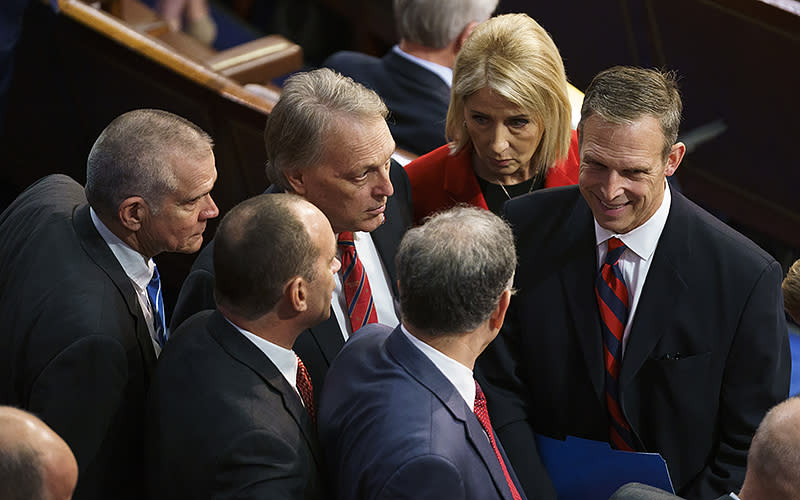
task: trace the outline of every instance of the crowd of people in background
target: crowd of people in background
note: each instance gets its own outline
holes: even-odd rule
[[[498,0],[442,1],[394,0],[400,43],[381,59],[350,52],[336,53],[320,68],[289,76],[264,128],[269,189],[227,211],[210,242],[206,222],[220,215],[211,193],[217,179],[212,137],[192,123],[169,112],[145,108],[121,114],[102,131],[88,155],[85,186],[62,174],[45,177],[23,192],[0,216],[0,422],[0,497],[10,499],[380,498],[557,499],[558,493],[537,449],[536,436],[586,438],[622,451],[659,453],[665,459],[675,493],[635,483],[622,486],[613,500],[674,498],[755,500],[800,497],[800,402],[788,397],[791,365],[786,314],[800,321],[800,260],[785,274],[775,258],[669,186],[687,151],[678,136],[683,106],[674,72],[619,66],[600,72],[586,90],[577,130],[572,130],[567,78],[558,48],[542,26],[523,13],[491,17]],[[198,253],[175,304],[164,304],[156,258],[162,252]],[[397,146],[422,156],[403,167],[391,157]],[[199,1],[169,7],[191,9],[191,20],[208,17]]]

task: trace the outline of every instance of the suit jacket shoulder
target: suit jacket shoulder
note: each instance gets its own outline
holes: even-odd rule
[[[164,350],[148,403],[148,421],[152,423],[147,436],[148,458],[148,485],[153,498],[207,498],[217,496],[243,498],[318,498],[323,496],[324,488],[321,481],[321,454],[313,425],[297,394],[270,360],[251,342],[230,325],[218,311],[205,311],[193,316],[179,328]]]

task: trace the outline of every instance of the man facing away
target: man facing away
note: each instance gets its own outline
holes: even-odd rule
[[[676,141],[682,105],[673,76],[640,68],[616,67],[599,73],[586,91],[579,127],[581,164],[579,186],[549,190],[509,201],[504,209],[517,239],[520,261],[515,283],[520,293],[513,299],[504,331],[479,362],[481,371],[493,382],[487,391],[500,435],[514,464],[522,468],[533,450],[533,431],[561,439],[568,435],[607,442],[620,450],[658,452],[666,460],[676,492],[691,499],[703,499],[738,490],[744,478],[746,457],[752,435],[767,410],[788,395],[790,364],[787,334],[780,289],[781,267],[771,256],[670,188],[665,179],[677,170],[686,148]]]
[[[66,443],[45,424],[33,415],[23,410],[0,405],[0,498],[7,500],[70,500],[78,478],[78,468],[75,458]]]
[[[207,220],[219,214],[210,194],[217,176],[210,137],[184,118],[160,110],[137,110],[123,114],[108,125],[95,142],[88,156],[86,189],[64,175],[47,176],[22,193],[0,217],[0,324],[0,402],[33,411],[66,441],[76,456],[80,472],[75,499],[142,497],[144,411],[145,397],[157,356],[167,337],[158,272],[152,258],[162,252],[194,253],[200,249]]]
[[[512,293],[511,286],[516,259],[511,230],[501,219],[484,210],[458,206],[407,232],[398,250],[397,261],[402,324],[396,328],[372,324],[354,333],[332,365],[322,394],[319,429],[336,495],[340,500],[385,498],[520,499],[525,495],[492,428],[481,390],[471,375],[476,358],[498,333]]]
[[[299,336],[295,349],[307,365],[317,390],[321,389],[328,366],[351,333],[367,323],[378,322],[393,326],[399,323],[393,302],[396,295],[394,258],[401,238],[411,223],[412,210],[408,177],[402,167],[390,160],[395,145],[386,123],[387,109],[376,93],[326,68],[294,75],[288,79],[266,125],[265,138],[268,159],[267,174],[273,184],[268,193],[285,191],[298,194],[316,206],[326,215],[339,239],[340,257],[344,258],[342,269],[336,276],[336,287],[330,317],[318,325],[309,328]],[[213,295],[214,274],[211,264],[212,248],[206,248],[199,256],[182,287],[173,318],[173,328],[196,311],[214,308]]]
[[[328,318],[335,274],[339,269],[334,235],[325,216],[313,205],[293,194],[264,194],[245,201],[233,208],[223,219],[216,234],[214,252],[216,311],[203,311],[190,318],[176,330],[160,361],[149,398],[147,467],[149,498],[313,499],[326,496],[321,469],[322,457],[316,435],[313,390],[305,366],[291,348],[300,332]]]
[[[380,59],[369,55],[350,51],[337,52],[324,61],[323,65],[352,78],[377,92],[391,111],[389,126],[398,146],[417,155],[422,155],[447,143],[445,135],[445,121],[449,104],[453,67],[457,53],[476,25],[490,17],[498,4],[498,0],[393,0],[393,10],[399,43]]]

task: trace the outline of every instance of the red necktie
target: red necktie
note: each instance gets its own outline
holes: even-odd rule
[[[347,303],[347,312],[350,320],[352,334],[365,325],[378,322],[377,315],[367,275],[362,264],[357,255],[352,232],[341,232],[338,238],[338,244],[341,251],[342,281]]]
[[[316,424],[316,418],[313,397],[313,386],[308,372],[301,359],[296,354],[298,367],[297,366],[296,385],[306,409],[308,412],[312,422]]]
[[[622,358],[622,347],[623,335],[628,316],[629,305],[628,290],[617,262],[627,247],[616,237],[609,239],[607,254],[596,282],[596,293],[602,322],[605,368],[606,401],[609,415],[609,436],[611,445],[620,450],[631,451],[635,449],[631,429],[622,413],[619,398],[618,382]]]
[[[507,483],[509,487],[514,500],[521,500],[521,497],[512,480],[498,448],[495,439],[492,429],[487,409],[486,400],[483,392],[476,380],[475,384],[476,388],[476,392],[474,408],[474,412],[489,438],[490,443],[499,462]]]

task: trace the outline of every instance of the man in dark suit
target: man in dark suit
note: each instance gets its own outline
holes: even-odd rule
[[[381,58],[350,51],[337,52],[324,61],[323,65],[352,78],[377,92],[391,111],[389,125],[391,132],[399,147],[419,156],[446,144],[445,121],[449,105],[452,70],[456,56],[463,43],[477,24],[488,19],[497,6],[498,0],[442,0],[435,2],[420,0],[393,0],[393,10],[400,42]]]
[[[800,427],[800,398],[792,397],[770,410],[758,427],[748,454],[747,470],[743,486],[738,495],[731,493],[720,497],[716,500],[760,500],[800,498]],[[681,498],[652,487],[636,483],[629,483],[618,490],[609,500],[668,500]]]
[[[475,359],[499,331],[511,296],[511,285],[516,258],[511,230],[502,220],[485,210],[458,207],[433,217],[424,225],[410,230],[403,239],[397,254],[402,325],[394,329],[384,325],[369,325],[353,335],[332,365],[321,397],[319,430],[338,500],[387,498],[510,499],[525,498],[518,481],[491,427],[482,392],[471,375]]]
[[[789,350],[780,289],[781,267],[771,256],[667,186],[666,177],[675,173],[686,147],[676,140],[682,105],[673,76],[649,70],[616,67],[598,74],[586,91],[580,124],[581,158],[579,187],[548,190],[508,202],[505,211],[517,237],[520,260],[516,281],[518,290],[508,315],[508,327],[479,362],[479,367],[495,386],[487,391],[500,435],[514,464],[524,464],[532,442],[532,431],[561,439],[568,435],[609,442],[618,449],[659,452],[666,460],[676,492],[691,499],[707,499],[739,489],[744,478],[746,455],[754,430],[768,409],[787,396],[789,381]]]
[[[354,233],[353,241],[370,285],[378,322],[392,326],[398,323],[394,305],[396,293],[394,257],[402,235],[411,224],[412,210],[408,177],[402,167],[389,160],[395,146],[386,124],[386,107],[374,92],[328,69],[295,74],[286,81],[281,97],[270,115],[265,132],[265,140],[268,158],[267,173],[272,185],[268,192],[291,191],[313,203],[326,215],[337,235],[348,232]],[[322,386],[327,368],[353,329],[348,313],[346,293],[342,285],[344,270],[336,276],[337,285],[330,318],[299,335],[295,349],[307,365],[318,392]],[[172,328],[197,311],[213,308],[213,272],[211,264],[212,247],[202,251],[182,287],[173,316]]]
[[[147,468],[149,499],[193,498],[282,499],[315,499],[327,496],[322,479],[322,458],[314,425],[315,413],[310,380],[303,364],[291,348],[301,331],[328,318],[335,274],[339,269],[334,235],[327,219],[316,207],[294,194],[259,195],[237,205],[225,216],[216,234],[214,255],[216,311],[201,311],[178,327],[160,359],[153,386],[148,397]]]
[[[0,321],[4,325],[0,340],[0,402],[25,409],[37,415],[67,442],[76,456],[80,471],[74,499],[118,498],[142,498],[144,404],[153,368],[165,334],[154,256],[164,251],[187,253],[199,250],[207,220],[219,213],[209,194],[217,177],[210,137],[190,122],[164,111],[138,110],[121,115],[106,128],[94,144],[88,158],[86,189],[62,174],[42,179],[19,196],[0,218]]]

